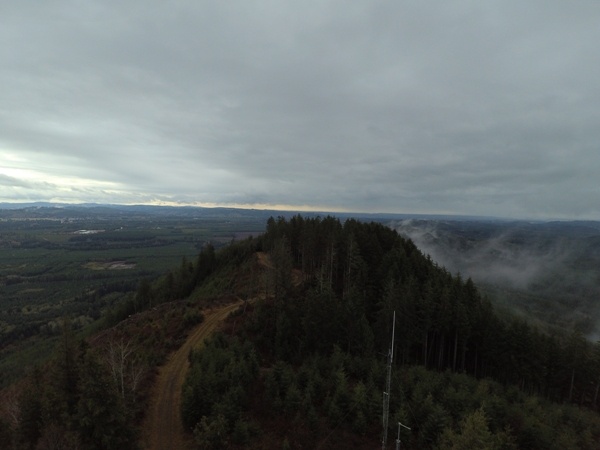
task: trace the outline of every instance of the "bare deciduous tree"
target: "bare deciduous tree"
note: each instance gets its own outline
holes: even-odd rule
[[[120,395],[124,400],[127,393],[133,394],[133,401],[135,401],[136,392],[143,377],[147,371],[146,367],[139,359],[137,352],[138,348],[131,340],[122,338],[118,340],[111,338],[108,342],[106,349],[106,360],[109,366],[114,380],[118,387]]]
[[[3,395],[1,405],[2,405],[2,409],[1,413],[5,414],[9,419],[14,430],[19,426],[21,407],[20,409],[19,395],[16,389],[13,386],[13,388],[6,390]]]

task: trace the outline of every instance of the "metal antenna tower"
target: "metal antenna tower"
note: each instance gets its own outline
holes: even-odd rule
[[[387,443],[387,438],[389,419],[389,407],[391,384],[391,372],[392,368],[393,354],[395,331],[395,312],[394,310],[393,319],[393,326],[392,341],[391,346],[388,352],[388,368],[387,375],[386,390],[383,394],[383,429],[382,450],[385,450]]]
[[[403,427],[410,431],[411,429],[408,427],[398,422],[398,436],[396,442],[396,450],[400,450],[400,442],[401,444],[400,437],[400,428]]]

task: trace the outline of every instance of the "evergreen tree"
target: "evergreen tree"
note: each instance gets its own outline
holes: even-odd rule
[[[0,448],[5,449],[11,449],[13,442],[13,433],[11,428],[9,422],[0,415]]]
[[[135,436],[117,388],[107,369],[93,353],[89,352],[84,359],[81,371],[80,388],[80,398],[77,407],[77,427],[79,431],[83,447],[90,450],[122,450],[135,448]]]
[[[502,432],[495,436],[490,432],[485,414],[480,408],[463,421],[460,434],[457,434],[449,428],[445,431],[441,439],[442,443],[439,450],[471,450],[475,449],[482,450],[503,450],[516,449],[510,437]]]
[[[60,415],[59,411],[63,411],[70,419],[75,413],[79,395],[78,389],[79,381],[79,356],[77,353],[78,349],[75,336],[72,330],[70,320],[65,318],[62,325],[63,329],[60,341],[58,347],[58,354],[51,367],[50,374],[50,385],[52,389],[49,394],[53,397],[52,404],[49,409],[52,411],[49,417],[54,418]]]
[[[42,372],[37,367],[29,377],[19,399],[20,409],[19,421],[17,431],[17,437],[20,443],[22,443],[25,449],[34,449],[41,435],[43,426],[43,398],[44,394]]]

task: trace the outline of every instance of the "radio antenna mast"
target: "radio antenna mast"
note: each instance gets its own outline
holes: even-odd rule
[[[389,419],[389,408],[391,384],[391,374],[393,358],[393,354],[395,331],[395,312],[394,310],[393,319],[393,326],[392,339],[391,346],[388,352],[388,368],[387,375],[386,390],[383,394],[383,429],[382,450],[385,450],[387,445],[387,439]]]
[[[403,427],[410,431],[411,429],[405,425],[399,422],[398,423],[398,436],[396,442],[396,450],[400,450],[400,442],[401,444],[400,435],[400,431],[401,427]]]

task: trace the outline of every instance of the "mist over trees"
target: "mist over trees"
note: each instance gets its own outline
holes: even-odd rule
[[[600,294],[598,275],[600,268],[600,224],[596,222],[535,222],[492,220],[426,220],[408,219],[389,223],[401,236],[412,239],[422,252],[430,255],[433,260],[454,273],[459,272],[473,278],[480,289],[489,294],[495,304],[523,317],[552,333],[568,333],[577,327],[591,340],[596,340],[600,334],[598,319],[600,315],[600,306],[596,300]]]

